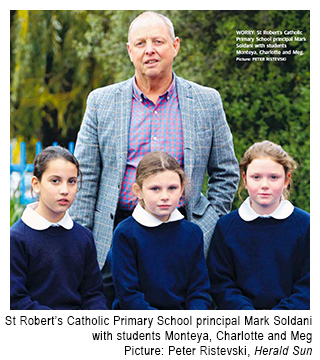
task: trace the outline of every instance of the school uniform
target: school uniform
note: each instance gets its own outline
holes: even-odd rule
[[[91,231],[73,221],[67,212],[60,222],[52,224],[35,211],[38,203],[34,203],[27,206],[21,218],[10,228],[10,257],[11,261],[10,268],[10,279],[11,289],[10,293],[11,309],[39,310],[62,309],[74,310],[79,309],[107,309],[106,300],[102,292],[102,279],[97,260],[95,245]]]
[[[111,265],[116,293],[116,298],[113,304],[113,309],[166,309],[170,310],[181,309],[210,309],[209,282],[203,248],[203,234],[199,226],[186,220],[178,210],[174,210],[167,222],[162,222],[145,210],[138,204],[131,216],[119,224],[115,230],[111,249],[108,254],[108,261]]]
[[[281,309],[310,309],[310,214],[294,206],[287,200],[282,200],[277,208],[272,214],[263,216],[258,214],[251,208],[249,198],[239,207],[241,208],[219,219],[210,245],[207,262],[211,286],[210,290],[213,300],[219,309]]]

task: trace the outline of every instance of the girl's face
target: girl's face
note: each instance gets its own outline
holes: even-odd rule
[[[77,190],[77,167],[71,162],[61,158],[50,160],[46,169],[42,175],[41,181],[39,181],[37,177],[33,176],[31,182],[34,191],[39,194],[39,204],[36,211],[50,222],[57,222],[61,220],[65,214],[66,210],[73,204]]]
[[[164,222],[168,220],[172,212],[178,207],[180,199],[183,193],[184,187],[181,183],[180,177],[175,171],[165,170],[149,177],[144,180],[142,185],[142,189],[135,183],[133,186],[134,193],[138,196],[139,200],[143,200],[143,206],[145,210],[160,220]]]
[[[283,191],[288,185],[291,174],[289,173],[285,177],[285,171],[283,166],[269,158],[256,158],[247,166],[247,174],[243,173],[242,176],[245,186],[249,194],[252,208],[259,214],[270,214],[276,209],[280,202]]]

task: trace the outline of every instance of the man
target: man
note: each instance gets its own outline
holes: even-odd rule
[[[207,252],[215,225],[220,216],[230,211],[233,199],[239,180],[238,165],[234,152],[231,132],[227,124],[219,93],[214,89],[206,88],[178,77],[172,72],[172,64],[179,51],[180,43],[179,38],[175,36],[171,21],[162,15],[152,12],[145,12],[137,17],[130,26],[127,47],[129,56],[135,68],[135,76],[129,80],[94,90],[88,97],[86,110],[76,144],[75,154],[80,163],[83,174],[82,187],[71,210],[74,219],[93,231],[97,249],[99,265],[103,267],[111,244],[114,225],[131,214],[137,201],[130,190],[135,178],[135,170],[141,158],[147,153],[154,150],[163,150],[175,157],[183,167],[191,183],[181,204],[188,219],[198,224],[204,232],[205,252]],[[200,193],[206,170],[209,176],[209,186],[207,198]]]

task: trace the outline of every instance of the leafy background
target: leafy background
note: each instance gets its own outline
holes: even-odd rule
[[[176,35],[180,37],[181,45],[180,52],[174,63],[174,70],[177,75],[216,89],[220,92],[229,124],[233,134],[236,155],[239,160],[247,148],[254,142],[268,139],[282,145],[300,165],[293,179],[294,187],[291,199],[295,205],[308,211],[310,207],[310,18],[310,11],[295,10],[223,11],[168,10],[160,12],[168,16],[174,24]],[[92,89],[127,79],[135,73],[127,53],[126,46],[129,23],[142,11],[108,10],[79,11],[73,10],[16,10],[10,12],[10,32],[11,42],[10,83],[11,139],[27,142],[29,162],[33,160],[35,143],[42,140],[44,147],[56,141],[65,146],[76,139],[85,109],[87,95]],[[235,62],[236,31],[245,29],[260,30],[301,30],[307,42],[289,42],[290,49],[304,50],[304,56],[289,56],[286,62]],[[237,208],[241,201],[237,194],[232,208]],[[17,147],[13,154],[17,159],[18,153]],[[207,188],[204,182],[203,191]]]

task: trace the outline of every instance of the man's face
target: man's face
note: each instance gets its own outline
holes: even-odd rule
[[[153,79],[161,79],[172,76],[172,66],[173,60],[178,53],[180,44],[179,43],[179,37],[172,40],[167,26],[162,19],[155,15],[146,15],[137,20],[134,24],[129,35],[129,42],[127,45],[129,56],[134,65],[136,76],[138,81]]]

